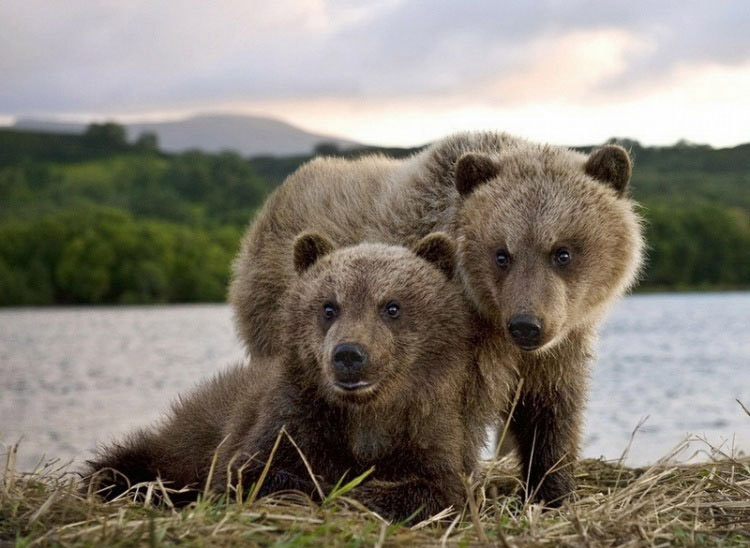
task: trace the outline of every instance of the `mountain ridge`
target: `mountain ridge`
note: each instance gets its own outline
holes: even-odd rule
[[[307,131],[277,119],[263,116],[228,114],[205,113],[174,121],[122,123],[114,121],[126,128],[128,140],[132,142],[145,132],[157,134],[160,149],[169,152],[179,152],[196,149],[211,153],[232,150],[244,156],[276,155],[281,156],[310,154],[321,143],[332,144],[341,149],[363,146],[352,140]],[[74,134],[83,134],[88,124],[83,123],[65,122],[29,117],[20,117],[10,128],[15,130]]]

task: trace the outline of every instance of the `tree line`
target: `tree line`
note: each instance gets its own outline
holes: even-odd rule
[[[159,151],[156,136],[146,134],[129,144],[121,127],[114,124],[93,125],[81,136],[0,130],[0,305],[199,302],[224,301],[231,263],[245,227],[266,197],[286,176],[312,156],[243,158],[232,152],[209,154],[197,151],[169,154]],[[643,147],[634,141],[623,141],[636,159],[632,191],[641,204],[649,249],[641,290],[750,288],[750,145],[718,150],[686,143],[661,148]],[[323,143],[315,152],[351,156],[369,153],[374,149],[341,150]],[[386,149],[386,153],[403,157],[418,149]]]

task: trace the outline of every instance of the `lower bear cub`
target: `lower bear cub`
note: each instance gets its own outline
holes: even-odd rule
[[[404,519],[421,509],[420,517],[430,515],[448,506],[462,504],[464,490],[461,477],[473,471],[484,436],[483,428],[465,424],[467,397],[474,372],[469,310],[457,287],[450,282],[455,260],[454,244],[442,234],[427,235],[412,251],[399,247],[368,243],[337,250],[322,236],[306,232],[294,240],[294,267],[297,275],[284,300],[283,353],[277,358],[228,370],[175,404],[169,417],[158,428],[136,432],[122,444],[107,448],[89,465],[92,476],[110,498],[132,483],[160,478],[174,487],[204,487],[214,458],[213,489],[223,493],[241,484],[246,493],[257,480],[273,451],[273,457],[259,495],[294,488],[314,495],[316,488],[300,455],[304,453],[323,490],[343,478],[352,479],[373,468],[371,475],[350,494],[388,518]]]

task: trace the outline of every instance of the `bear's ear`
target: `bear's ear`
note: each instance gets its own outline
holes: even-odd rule
[[[496,176],[499,171],[498,166],[487,156],[477,153],[470,152],[465,154],[457,161],[455,171],[455,184],[458,191],[462,196],[468,196],[478,186],[488,181]]]
[[[441,270],[449,279],[453,277],[456,263],[456,247],[453,241],[447,234],[440,232],[436,232],[427,235],[423,238],[414,246],[413,251],[416,255],[431,263]]]
[[[299,234],[294,241],[293,252],[294,269],[299,274],[305,271],[319,259],[333,250],[334,246],[330,241],[320,234],[312,232]]]
[[[597,180],[606,184],[611,187],[617,192],[618,196],[624,195],[631,177],[632,170],[632,166],[629,154],[623,147],[616,145],[607,145],[591,153],[584,166],[585,173]]]

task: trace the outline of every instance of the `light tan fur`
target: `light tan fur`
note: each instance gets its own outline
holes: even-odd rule
[[[632,163],[622,148],[608,145],[588,156],[565,148],[533,143],[498,133],[462,133],[447,138],[404,161],[375,156],[352,160],[318,158],[298,170],[274,193],[248,231],[235,264],[230,299],[240,334],[252,356],[274,355],[285,340],[278,334],[283,324],[279,306],[293,273],[289,243],[302,231],[315,230],[342,246],[367,241],[412,245],[428,232],[443,231],[457,239],[459,263],[456,278],[475,312],[475,327],[480,338],[473,416],[478,423],[508,418],[510,401],[523,378],[521,398],[510,425],[518,440],[526,477],[535,497],[557,502],[572,489],[571,463],[579,456],[581,417],[596,329],[608,306],[633,284],[641,262],[642,238],[634,203],[626,196]],[[544,324],[541,348],[523,351],[508,335],[508,320],[521,313],[536,315]],[[560,247],[570,247],[573,262],[564,269],[553,267],[552,254]],[[494,259],[501,246],[510,252],[511,266],[501,272]],[[563,470],[547,474],[553,466]]]

